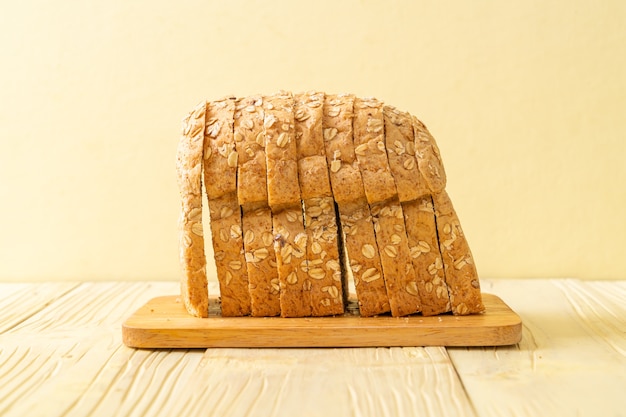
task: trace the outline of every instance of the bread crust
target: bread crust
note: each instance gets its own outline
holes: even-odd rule
[[[417,118],[372,98],[357,98],[351,94],[327,95],[319,91],[294,95],[283,91],[269,96],[232,97],[201,103],[184,119],[183,134],[178,143],[176,168],[181,200],[179,235],[182,299],[189,313],[200,318],[208,316],[208,294],[202,218],[202,178],[208,199],[211,234],[222,300],[222,316],[246,315],[295,317],[333,315],[344,313],[349,272],[353,276],[362,317],[390,312],[394,316],[413,314],[434,315],[449,311],[459,315],[483,312],[478,274],[460,223],[445,188],[447,179],[437,144],[425,125]]]
[[[334,202],[331,190],[323,138],[323,112],[324,94],[317,92],[297,94],[294,98],[295,125],[299,179],[305,217],[305,231],[307,235],[306,257],[308,265],[307,269],[311,300],[311,315],[316,316],[324,316],[342,314],[345,306],[344,291],[345,284],[342,280],[342,271],[339,258],[338,231]]]
[[[266,167],[268,203],[273,213],[299,205],[301,200],[301,196],[298,179],[297,154],[295,139],[293,105],[293,95],[287,91],[263,97]]]
[[[293,96],[287,91],[263,98],[267,175],[268,202],[272,212],[272,217],[274,240],[274,248],[276,255],[278,276],[280,284],[280,295],[281,317],[302,317],[311,316],[310,285],[308,281],[306,251],[307,237],[304,228],[300,189],[298,180],[297,153],[295,138]]]
[[[447,178],[441,157],[439,149],[434,139],[424,124],[414,116],[411,117],[414,131],[416,155],[419,170],[425,186],[420,189],[427,190],[431,194],[437,194],[441,192],[445,189]]]
[[[428,316],[450,311],[450,306],[441,257],[439,251],[432,201],[428,188],[418,169],[418,165],[416,157],[413,124],[410,114],[403,112],[391,106],[384,106],[383,113],[385,124],[385,143],[391,171],[398,190],[398,197],[401,202],[410,257],[416,279],[416,285],[420,300],[422,314]]]
[[[237,197],[242,210],[243,242],[247,266],[248,282],[251,304],[251,316],[280,316],[279,294],[280,290],[273,241],[271,211],[268,204],[265,150],[263,98],[257,95],[237,100],[234,117],[234,134],[235,144],[238,155],[237,178]]]
[[[237,162],[237,194],[239,205],[248,209],[253,209],[257,207],[268,207],[265,147],[265,141],[263,129],[264,115],[261,96],[252,96],[236,100],[235,104],[234,123],[234,135],[235,147],[238,155]]]
[[[324,103],[323,132],[326,157],[328,165],[333,195],[338,207],[341,229],[341,236],[348,258],[348,264],[354,280],[361,315],[365,317],[381,314],[390,311],[389,301],[383,275],[382,267],[369,206],[368,206],[360,170],[355,151],[353,139],[354,95],[326,95]]]
[[[358,161],[367,200],[370,205],[388,200],[397,197],[397,191],[394,179],[391,173],[385,147],[384,134],[383,103],[373,98],[356,98],[354,102],[354,116],[353,120],[355,153]]]
[[[411,117],[408,113],[402,112],[392,106],[386,105],[383,108],[383,113],[385,130],[384,139],[391,172],[395,182],[399,201],[402,202],[413,201],[419,198],[423,194],[417,185],[425,182],[420,180],[420,175],[416,157],[414,135],[413,127]]]
[[[376,239],[379,250],[384,278],[392,316],[397,317],[416,313],[421,311],[421,304],[416,281],[416,274],[411,261],[402,208],[397,199],[392,199],[385,202],[370,205]]]
[[[421,311],[424,316],[431,316],[451,311],[448,293],[448,287],[445,281],[444,269],[438,242],[434,211],[431,196],[427,195],[416,200],[402,203],[410,253],[413,266],[417,276],[417,285],[421,303]]]
[[[183,133],[179,141],[177,152],[176,167],[178,184],[181,200],[181,206],[178,224],[179,236],[179,260],[182,272],[181,281],[181,294],[183,302],[189,314],[198,317],[208,317],[208,292],[206,272],[206,260],[204,250],[204,236],[202,220],[202,167],[206,102],[202,101],[183,119]]]
[[[392,316],[402,316],[415,313],[420,311],[420,301],[416,283],[416,275],[410,259],[402,208],[399,202],[396,182],[391,170],[385,138],[385,128],[383,103],[375,99],[355,99],[354,134],[355,151],[363,178],[365,191],[371,211],[377,245],[379,250],[386,288]]]
[[[463,315],[484,312],[484,307],[481,296],[479,279],[470,249],[451,201],[445,190],[440,193],[433,195],[433,200],[436,217],[437,230],[439,241],[439,245],[445,270],[445,277],[449,290],[449,296],[453,315]]]
[[[310,287],[306,254],[307,237],[304,230],[301,206],[296,206],[291,209],[286,209],[272,215],[274,235],[274,249],[276,253],[277,267],[280,286],[280,304],[282,317],[306,317],[311,315]]]
[[[271,211],[268,206],[254,209],[243,209],[242,220],[243,237],[251,301],[251,315],[258,317],[280,316],[280,286],[277,269],[276,256],[274,249],[274,237],[272,233],[273,225]]]
[[[245,316],[251,313],[251,302],[248,287],[248,281],[247,264],[244,256],[241,221],[241,212],[237,202],[235,193],[230,193],[209,202],[212,241],[218,281],[220,285],[220,296],[222,316],[226,317]]]
[[[364,201],[339,206],[340,221],[344,244],[348,258],[348,265],[353,277],[358,301],[360,315],[365,318],[386,313],[391,309],[384,278],[383,271],[372,219],[368,204]]]
[[[233,125],[234,121],[235,99],[230,97],[208,103],[207,108],[207,122],[204,151],[204,178],[207,192],[210,215],[212,239],[217,275],[220,286],[222,316],[240,316],[249,315],[251,310],[247,270],[244,254],[241,221],[241,212],[237,198],[237,177],[238,155],[235,145]]]

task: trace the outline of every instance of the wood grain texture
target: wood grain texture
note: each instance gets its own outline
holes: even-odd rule
[[[164,408],[159,415],[171,415],[246,416],[250,415],[311,417],[324,415],[393,417],[398,416],[471,416],[475,415],[444,349],[440,347],[419,348],[271,349],[207,349],[201,364],[186,383],[185,396],[179,399],[178,407]]]
[[[60,284],[52,302],[45,299],[40,300],[39,307],[31,305],[31,315],[0,335],[0,416],[21,416],[90,415],[89,409],[96,410],[103,394],[109,389],[113,380],[101,376],[113,376],[123,369],[129,369],[136,378],[140,376],[130,360],[139,352],[122,346],[119,325],[134,307],[165,291],[177,291],[179,283],[132,283],[111,282],[107,283],[85,283],[75,286],[69,291]],[[116,402],[107,402],[98,415],[114,415],[120,404]],[[129,395],[124,392],[131,386],[125,386],[119,394],[120,398]],[[72,410],[79,406],[82,411],[72,415]],[[96,395],[86,395],[95,390]],[[39,284],[32,284],[35,289]]]
[[[66,282],[68,283],[45,283],[35,284],[31,283],[27,284],[16,283],[8,284],[1,284],[0,301],[0,334],[9,330],[22,322],[32,315],[45,308],[50,304],[78,285],[77,283]]]
[[[523,416],[624,415],[626,401],[622,392],[626,382],[626,360],[623,353],[626,342],[626,281],[584,282],[573,280],[482,280],[483,290],[499,295],[523,318],[523,340],[516,346],[492,348],[408,348],[174,349],[134,349],[123,346],[121,331],[123,321],[152,298],[178,292],[178,282],[50,284],[0,284],[0,323],[4,324],[0,337],[0,413],[3,417],[40,416],[225,416],[244,416],[251,410],[259,416],[321,416]],[[209,283],[215,294],[217,283]]]
[[[522,341],[519,345],[507,347],[462,349],[452,348],[448,351],[458,373],[479,414],[485,416],[523,416],[538,415],[561,416],[601,416],[626,415],[626,399],[624,395],[626,378],[626,282],[585,282],[574,280],[495,280],[482,282],[483,290],[500,293],[520,315],[524,324]]]
[[[123,323],[123,340],[128,346],[143,348],[253,347],[380,347],[403,346],[491,346],[517,343],[521,336],[521,323],[519,317],[503,303],[501,299],[491,294],[484,294],[488,309],[484,314],[464,316],[445,315],[426,317],[417,315],[399,318],[387,316],[361,317],[349,313],[336,317],[290,318],[225,317],[210,314],[209,319],[201,319],[190,316],[186,311],[178,296],[166,296],[154,298]]]

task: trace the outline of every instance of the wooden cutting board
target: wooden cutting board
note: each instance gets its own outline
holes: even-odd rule
[[[431,317],[418,315],[396,318],[387,315],[365,318],[350,310],[342,316],[297,318],[263,317],[221,317],[216,299],[210,299],[209,318],[194,318],[187,313],[178,296],[165,296],[152,299],[124,322],[122,327],[123,341],[128,347],[143,348],[275,347],[380,347],[403,346],[494,346],[515,344],[521,340],[522,325],[520,317],[497,296],[483,293],[483,300],[486,310],[483,314],[464,316],[443,315]]]

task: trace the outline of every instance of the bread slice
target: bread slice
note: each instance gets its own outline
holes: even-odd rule
[[[271,209],[278,276],[280,284],[280,297],[281,317],[302,317],[311,315],[310,284],[307,272],[308,268],[306,257],[307,238],[304,227],[300,190],[298,180],[297,151],[295,140],[293,102],[291,93],[282,92],[263,98],[264,119],[264,131],[266,150],[267,180],[268,201]]]
[[[398,190],[398,196],[402,206],[411,260],[417,280],[417,287],[421,305],[421,311],[423,315],[428,316],[450,311],[450,306],[437,237],[434,214],[429,190],[419,171],[415,153],[414,131],[411,117],[408,113],[402,112],[391,106],[385,106],[383,110],[385,125],[385,142],[391,171]]]
[[[343,314],[347,299],[347,285],[343,268],[340,259],[340,247],[338,235],[337,217],[332,197],[313,197],[305,200],[305,228],[308,239],[307,249],[308,267],[307,271],[310,279],[311,287],[311,304],[313,316],[323,316]]]
[[[247,269],[244,255],[241,222],[241,212],[237,198],[237,176],[238,154],[235,148],[233,129],[235,102],[233,98],[228,98],[211,102],[207,106],[207,124],[204,148],[204,181],[207,192],[210,214],[212,238],[218,279],[220,286],[222,316],[241,316],[250,314],[250,296],[248,290],[248,282]]]
[[[237,100],[234,116],[234,138],[236,150],[238,155],[237,174],[237,184],[236,188],[239,205],[244,208],[253,209],[259,207],[268,207],[265,148],[265,141],[263,127],[264,115],[261,96],[251,96]]]
[[[421,174],[425,184],[431,194],[436,194],[442,192],[445,188],[447,179],[439,149],[434,139],[424,124],[414,116],[412,116],[412,121],[415,139],[415,146],[418,168]]]
[[[439,243],[445,269],[445,277],[449,290],[449,295],[453,314],[460,315],[484,312],[484,307],[482,301],[478,276],[470,249],[451,201],[445,190],[433,195],[433,199]]]
[[[346,203],[339,208],[341,231],[348,260],[348,264],[354,280],[360,315],[364,317],[376,316],[390,311],[390,304],[384,279],[382,267],[369,206],[364,200],[360,202]]]
[[[349,266],[353,276],[361,315],[365,317],[384,313],[390,310],[383,274],[370,211],[366,198],[361,174],[355,154],[352,123],[354,114],[353,108],[355,97],[351,95],[327,95],[324,100],[323,127],[324,144],[332,191],[340,216],[341,235],[348,259]]]
[[[354,105],[354,145],[359,167],[362,175],[366,197],[369,204],[378,203],[397,198],[398,194],[394,179],[391,173],[385,146],[384,134],[383,103],[373,98],[356,98]]]
[[[294,96],[295,126],[299,182],[305,217],[305,231],[307,235],[307,243],[306,254],[308,266],[307,271],[309,277],[311,302],[311,312],[313,316],[324,316],[342,314],[344,310],[344,284],[342,280],[342,271],[339,259],[338,232],[334,202],[332,195],[324,147],[322,124],[324,93],[312,92]]]
[[[272,229],[273,225],[271,211],[268,206],[251,210],[243,209],[242,223],[245,253],[247,268],[251,301],[251,315],[260,317],[279,316],[281,311],[279,294],[280,290],[276,258],[274,249]]]
[[[264,117],[264,134],[266,150],[266,166],[268,203],[273,212],[289,209],[301,204],[301,197],[298,179],[297,154],[295,139],[293,105],[293,95],[288,92],[280,92],[273,95],[264,97],[263,101]]]
[[[380,254],[381,262],[391,310],[392,316],[402,316],[415,313],[420,311],[420,300],[417,288],[415,271],[411,262],[402,208],[398,199],[398,194],[394,178],[391,173],[385,142],[383,103],[374,99],[356,99],[354,106],[355,111],[354,122],[354,139],[355,151],[363,177],[363,181],[375,228],[375,234]]]
[[[247,267],[252,316],[275,316],[280,315],[278,272],[276,266],[276,257],[273,245],[272,218],[267,199],[267,191],[265,145],[263,126],[262,96],[252,96],[237,100],[234,118],[234,135],[236,150],[238,154],[237,181],[237,197],[242,210],[242,218],[243,242]]]
[[[211,200],[209,205],[211,224],[212,241],[218,279],[220,286],[221,313],[223,317],[244,316],[250,314],[251,305],[248,284],[247,266],[243,251],[243,245],[240,208],[233,194],[229,194]]]
[[[417,285],[421,303],[422,314],[427,317],[451,311],[451,307],[448,294],[448,288],[445,279],[443,264],[439,248],[435,218],[431,195],[426,195],[415,200],[401,203],[403,210],[412,263],[417,276]]]
[[[179,232],[179,259],[182,271],[181,284],[181,295],[185,306],[189,314],[198,317],[208,317],[208,294],[202,218],[202,163],[206,102],[201,102],[183,121],[183,133],[178,144],[176,165],[178,184],[181,200],[181,210],[178,224]]]
[[[397,198],[383,203],[375,203],[370,205],[376,238],[378,245],[392,315],[395,317],[408,315],[421,311],[421,304],[417,285],[416,274],[411,260],[402,208]]]
[[[396,185],[399,202],[414,201],[423,194],[417,186],[416,181],[420,176],[416,157],[414,135],[413,127],[411,117],[408,113],[402,112],[391,106],[385,105],[383,111],[385,134],[385,145],[389,162],[390,169]]]
[[[311,315],[310,288],[309,278],[307,273],[308,269],[306,254],[307,237],[304,231],[301,207],[295,207],[291,210],[284,210],[272,214],[274,237],[274,250],[275,248],[280,288],[280,304],[282,317],[306,317]]]

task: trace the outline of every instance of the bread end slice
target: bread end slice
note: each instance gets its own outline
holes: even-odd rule
[[[183,121],[183,134],[178,145],[176,165],[179,189],[181,198],[181,210],[179,220],[179,258],[182,272],[181,281],[181,295],[185,306],[189,314],[198,317],[208,317],[208,290],[206,274],[206,260],[204,250],[204,237],[202,221],[202,162],[206,108],[206,102],[201,102]]]

